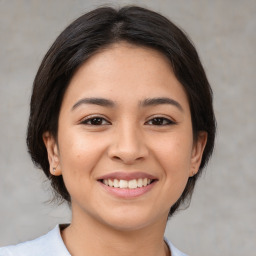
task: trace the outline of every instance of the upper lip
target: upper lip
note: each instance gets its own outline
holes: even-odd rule
[[[150,174],[142,172],[113,172],[99,177],[97,180],[104,180],[108,179],[115,180],[113,179],[122,180],[130,180],[143,178],[147,178],[152,180],[156,180],[157,178],[154,176]]]

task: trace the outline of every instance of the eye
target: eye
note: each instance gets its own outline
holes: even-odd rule
[[[82,121],[81,124],[96,126],[107,125],[111,124],[107,121],[107,120],[102,117],[97,117],[97,116],[95,117],[87,118]]]
[[[146,122],[146,124],[151,125],[162,126],[175,124],[175,122],[169,119],[162,117],[157,117],[153,118]]]

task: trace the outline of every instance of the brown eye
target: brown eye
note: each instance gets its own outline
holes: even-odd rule
[[[101,117],[92,117],[94,118],[89,118],[82,121],[81,123],[83,124],[97,126],[109,124],[111,124],[103,118]]]
[[[167,125],[176,124],[173,121],[166,118],[160,117],[156,117],[152,119],[147,122],[146,124],[160,126]]]

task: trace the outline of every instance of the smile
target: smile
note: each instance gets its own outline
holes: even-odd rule
[[[97,180],[103,189],[107,192],[116,197],[126,199],[130,199],[138,197],[143,195],[153,189],[157,183],[158,177],[152,175],[144,172],[113,172],[97,178]]]
[[[147,178],[141,178],[137,179],[127,180],[119,179],[121,180],[116,179],[112,180],[113,179],[103,179],[102,182],[106,185],[110,187],[126,189],[134,189],[138,188],[145,187],[151,184],[154,180]]]

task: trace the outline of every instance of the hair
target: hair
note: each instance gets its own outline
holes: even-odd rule
[[[71,199],[61,176],[54,176],[50,174],[47,153],[42,137],[44,132],[49,131],[56,139],[58,131],[58,119],[63,97],[72,77],[81,65],[93,55],[115,43],[123,41],[139,46],[152,48],[160,52],[168,58],[174,73],[179,82],[183,85],[187,95],[190,107],[194,139],[196,140],[200,131],[206,131],[208,135],[207,143],[203,153],[202,160],[197,174],[189,178],[186,186],[180,198],[170,209],[169,217],[185,202],[189,203],[197,180],[213,152],[216,127],[212,101],[212,91],[196,50],[184,32],[162,15],[153,11],[138,6],[127,6],[119,9],[108,7],[98,8],[83,15],[70,24],[57,38],[43,59],[34,80],[30,106],[30,114],[27,132],[27,142],[28,150],[35,165],[43,170],[50,181],[55,193],[54,199],[66,200],[70,205]]]

